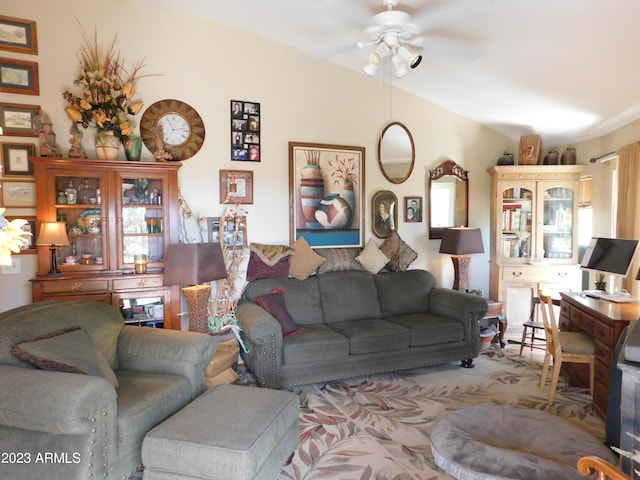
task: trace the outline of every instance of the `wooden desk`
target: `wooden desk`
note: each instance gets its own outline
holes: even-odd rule
[[[606,418],[607,408],[609,372],[616,344],[623,330],[632,320],[636,320],[640,315],[640,303],[616,303],[583,296],[579,293],[567,292],[561,292],[560,316],[559,322],[561,330],[584,331],[595,339],[595,371],[593,401],[596,412],[603,418]],[[570,385],[583,386],[588,385],[588,369],[579,364],[568,364],[566,371]]]

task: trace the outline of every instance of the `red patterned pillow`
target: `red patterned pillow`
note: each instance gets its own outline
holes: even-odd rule
[[[253,302],[260,306],[273,316],[280,323],[284,337],[303,332],[304,328],[300,327],[293,319],[287,310],[284,295],[284,290],[281,288],[277,288],[266,294],[256,298]]]

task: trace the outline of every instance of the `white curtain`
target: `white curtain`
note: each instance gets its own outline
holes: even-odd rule
[[[640,179],[640,142],[635,142],[618,150],[617,171],[617,199],[616,222],[616,238],[640,239],[640,191],[639,187]],[[640,254],[637,254],[627,277],[622,283],[622,287],[636,297],[640,297],[640,282],[635,280],[640,264]]]

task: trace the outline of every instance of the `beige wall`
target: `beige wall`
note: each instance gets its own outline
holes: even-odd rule
[[[488,291],[489,207],[489,177],[486,171],[506,149],[516,153],[517,142],[401,90],[401,79],[392,90],[378,79],[319,60],[247,32],[223,26],[216,22],[166,8],[142,5],[125,0],[106,2],[79,0],[0,0],[1,14],[37,21],[39,54],[35,56],[1,52],[3,56],[38,62],[40,71],[40,96],[3,94],[1,101],[40,105],[51,117],[63,151],[68,150],[68,130],[71,125],[64,112],[63,90],[70,89],[77,67],[76,55],[82,43],[80,23],[91,36],[95,25],[104,45],[118,34],[118,45],[127,62],[133,63],[145,57],[145,73],[159,75],[146,77],[139,84],[140,96],[147,106],[159,99],[177,98],[196,108],[206,124],[206,143],[197,155],[183,163],[179,179],[181,190],[193,211],[200,216],[219,216],[224,208],[219,204],[218,169],[254,170],[254,204],[247,207],[249,240],[264,243],[285,243],[289,241],[288,174],[288,141],[354,145],[366,147],[366,188],[365,241],[372,237],[369,204],[374,191],[391,189],[401,201],[403,196],[425,196],[428,170],[447,158],[455,160],[470,171],[470,225],[482,228],[486,253],[472,257],[470,286]],[[376,156],[377,138],[384,125],[393,120],[403,122],[413,133],[416,150],[416,165],[408,181],[400,185],[389,184],[378,169]],[[262,161],[258,163],[229,161],[229,101],[233,99],[261,102]],[[451,286],[454,274],[449,257],[438,253],[440,240],[427,240],[426,219],[421,223],[399,223],[398,234],[420,254],[412,267],[431,269],[440,285]],[[21,255],[22,275],[0,274],[0,310],[31,302],[29,279],[35,271],[35,255]],[[584,147],[597,156],[619,140],[613,137],[600,145],[590,143]],[[93,130],[86,130],[84,146],[91,155]],[[193,224],[187,233],[188,240],[199,236]],[[33,138],[10,137],[11,141],[35,142]],[[30,215],[35,212],[21,209],[10,214]],[[151,160],[151,154],[143,148],[143,159]],[[581,156],[580,163],[589,161]]]

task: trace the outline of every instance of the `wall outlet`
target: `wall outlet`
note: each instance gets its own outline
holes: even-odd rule
[[[20,259],[14,256],[13,255],[11,259],[12,261],[11,265],[1,266],[0,269],[0,273],[3,274],[20,274],[21,272],[21,264]]]

